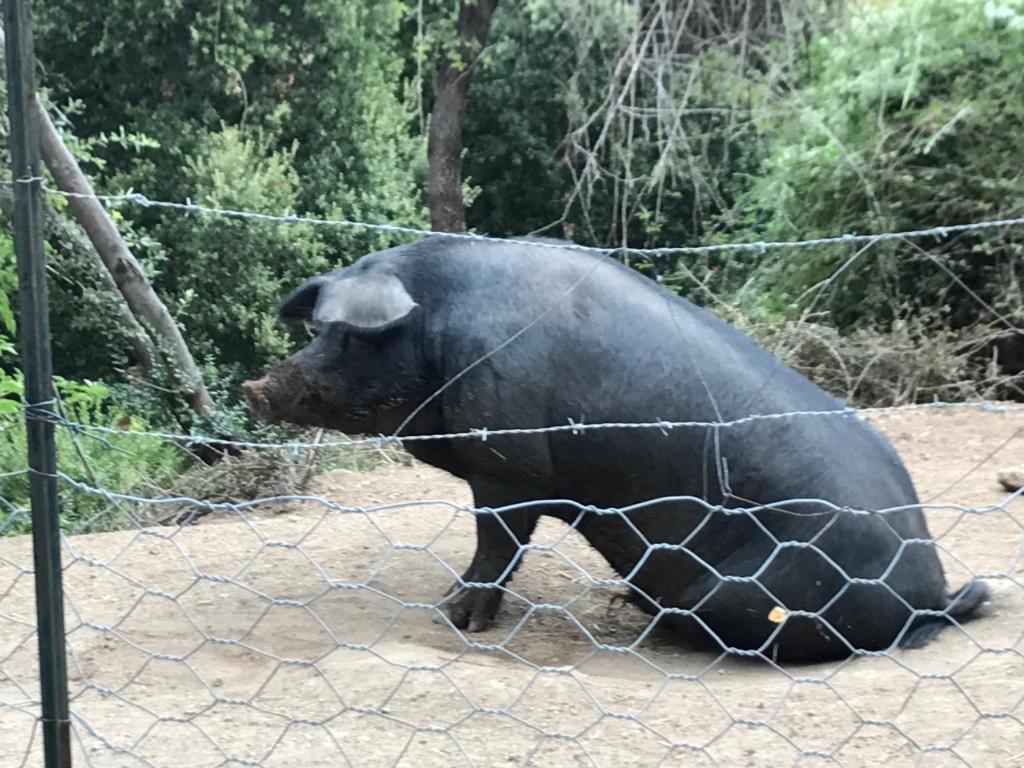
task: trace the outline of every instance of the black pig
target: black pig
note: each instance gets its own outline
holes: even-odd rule
[[[476,631],[488,626],[541,513],[570,522],[628,583],[636,604],[685,636],[784,660],[809,661],[844,657],[861,650],[924,646],[950,620],[967,620],[988,597],[986,586],[973,581],[951,596],[911,480],[894,449],[882,435],[853,414],[800,415],[707,427],[759,415],[843,410],[845,406],[718,318],[606,256],[565,248],[551,241],[493,243],[438,236],[364,257],[346,269],[309,280],[284,302],[279,313],[285,321],[307,321],[317,333],[306,347],[245,389],[255,416],[353,433],[419,435],[601,422],[702,422],[668,429],[614,428],[407,442],[411,454],[468,481],[477,507],[497,510],[477,516],[477,550],[462,580],[451,589],[442,606],[456,627]]]

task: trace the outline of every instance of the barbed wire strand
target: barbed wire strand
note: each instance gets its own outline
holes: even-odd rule
[[[656,430],[664,433],[684,429],[732,429],[760,422],[808,418],[855,418],[863,416],[882,416],[925,411],[972,411],[995,414],[1024,414],[1024,403],[960,402],[933,402],[892,406],[848,407],[831,410],[811,410],[758,414],[722,421],[679,421],[661,420],[645,422],[588,422],[571,419],[565,424],[539,427],[503,428],[473,428],[457,432],[416,435],[383,435],[360,437],[346,437],[338,440],[269,442],[238,440],[194,434],[182,434],[157,431],[124,429],[68,420],[56,415],[44,417],[61,426],[80,434],[133,437],[256,450],[282,450],[286,451],[365,446],[378,447],[387,445],[400,446],[406,443],[447,440],[486,440],[503,437],[539,435],[557,433],[579,435],[594,431],[613,430]]]
[[[51,187],[41,178],[28,178],[17,182],[43,182],[43,189],[49,194],[71,199],[89,199],[108,204],[131,204],[139,207],[177,211],[181,213],[278,224],[296,224],[369,230],[383,233],[427,237],[440,237],[481,242],[529,245],[533,247],[576,250],[602,255],[625,253],[647,257],[690,254],[707,254],[742,251],[761,252],[783,249],[801,249],[835,245],[859,244],[929,238],[945,239],[953,235],[976,231],[1024,227],[1024,217],[1018,217],[934,226],[917,229],[869,234],[850,234],[798,240],[742,242],[688,246],[670,246],[650,248],[619,247],[607,248],[592,247],[569,242],[554,242],[468,233],[442,233],[417,227],[368,222],[352,219],[337,219],[288,213],[271,214],[245,210],[207,206],[187,200],[183,202],[156,200],[136,191],[114,194],[89,194],[65,191]]]

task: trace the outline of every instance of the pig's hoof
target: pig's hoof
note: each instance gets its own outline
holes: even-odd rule
[[[445,613],[456,628],[473,632],[478,632],[486,629],[498,611],[503,595],[502,589],[495,587],[460,587],[457,583],[448,591],[446,599],[437,607]],[[447,623],[440,617],[434,617],[436,623]]]

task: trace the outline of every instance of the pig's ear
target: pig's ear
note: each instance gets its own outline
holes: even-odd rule
[[[343,323],[357,330],[378,331],[390,327],[411,313],[418,305],[412,298],[402,282],[395,275],[364,273],[355,276],[332,280],[321,289],[313,318],[315,323]]]
[[[281,321],[291,323],[310,322],[321,290],[331,279],[326,276],[320,276],[308,280],[291,294],[281,305],[278,311],[278,316]]]

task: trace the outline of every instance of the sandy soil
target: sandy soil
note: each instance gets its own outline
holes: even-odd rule
[[[470,638],[433,622],[429,608],[471,557],[475,539],[466,486],[425,466],[385,465],[370,473],[332,472],[316,480],[315,493],[341,505],[394,508],[346,514],[317,501],[208,517],[198,525],[71,537],[64,548],[75,748],[78,766],[285,766],[749,766],[1024,766],[1024,592],[1012,578],[993,579],[994,599],[987,617],[944,635],[927,649],[833,664],[780,669],[681,648],[647,629],[647,618],[618,599],[619,590],[593,586],[586,576],[612,576],[603,562],[573,532],[546,520],[534,540],[551,548],[529,553],[493,628]],[[995,478],[1001,467],[1024,463],[1024,417],[970,412],[928,412],[879,418],[910,467],[923,499],[979,507],[1004,500]],[[0,766],[39,765],[40,739],[31,702],[37,695],[30,541],[0,540]],[[960,584],[969,573],[1022,575],[1024,503],[1012,502],[1005,512],[970,516],[948,509],[929,512],[933,534],[941,539],[950,582]]]

